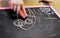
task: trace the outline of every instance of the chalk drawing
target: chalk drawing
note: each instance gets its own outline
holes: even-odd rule
[[[55,19],[53,18],[52,18],[48,15],[50,14],[46,14],[51,11],[53,11],[51,9],[46,7],[46,8],[41,7],[41,8],[38,9],[33,8],[29,8],[27,9],[28,13],[29,13],[27,18],[23,21],[24,20],[19,19],[18,14],[17,17],[18,19],[13,21],[13,24],[19,27],[24,30],[29,30],[35,26],[35,25],[37,21],[40,25],[41,21],[40,16],[38,15],[37,17],[36,13],[41,15],[43,15],[43,13],[47,15],[48,17],[46,18],[51,19]],[[23,27],[27,25],[31,27],[27,28],[25,28]],[[46,25],[44,23],[40,26],[42,27],[43,24]],[[42,14],[41,12],[42,10]],[[44,17],[43,19],[45,19]],[[37,13],[36,11],[37,10]],[[47,12],[47,10],[48,10],[48,11]]]
[[[36,17],[35,15],[31,9],[28,9],[29,13],[30,13],[30,15],[28,15],[27,19],[24,21],[23,20],[19,19],[13,21],[13,24],[21,28],[21,29],[23,29],[23,30],[30,30],[34,26],[36,22]],[[25,26],[26,24],[30,25],[31,24],[31,26],[29,28],[26,29],[26,28],[23,28],[23,26]],[[34,19],[35,19],[35,20]],[[33,20],[34,20],[34,21]]]
[[[25,22],[27,24],[33,24],[33,21],[30,19],[26,19]]]

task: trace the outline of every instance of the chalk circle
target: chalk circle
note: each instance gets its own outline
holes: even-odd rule
[[[34,19],[37,19],[36,18],[36,16],[28,15],[27,19],[25,20],[25,24],[30,24],[28,25],[33,24],[34,24]],[[35,21],[36,21],[36,20],[35,20]]]
[[[18,20],[14,20],[13,23],[15,25],[19,27],[25,26],[24,25],[24,21],[20,19],[16,19]]]
[[[25,24],[33,24],[33,20],[29,19],[26,19],[25,22]]]
[[[22,19],[17,19],[13,21],[13,23],[16,26],[24,30],[29,30],[35,26],[35,22],[36,22],[36,16],[29,15],[27,18],[27,19],[25,19],[25,21],[22,20]],[[28,27],[25,26],[30,25]],[[31,25],[31,26],[30,26]]]

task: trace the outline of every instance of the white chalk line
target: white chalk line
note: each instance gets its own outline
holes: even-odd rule
[[[34,17],[35,19],[34,23],[33,22],[32,20],[27,18],[28,20],[33,23],[30,23],[27,23],[25,19],[24,23],[22,21],[22,25],[20,25],[20,21],[19,20],[21,19],[16,20],[18,21],[18,25],[17,25],[15,20],[13,23],[13,24],[19,27],[24,30],[29,30],[34,26],[36,21],[36,17],[30,8],[29,11],[30,15],[32,12],[33,16],[31,15],[28,16],[30,17]],[[33,24],[31,27],[27,28],[28,29],[21,27],[24,26],[26,25],[24,24]]]

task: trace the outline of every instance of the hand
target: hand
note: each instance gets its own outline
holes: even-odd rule
[[[14,11],[17,9],[19,9],[17,8],[23,4],[23,0],[12,0],[10,1],[9,2],[11,6]]]
[[[26,10],[25,10],[23,1],[21,0],[17,1],[19,0],[12,0],[11,3],[12,9],[15,11],[17,11],[15,12],[24,18],[28,17],[27,16]],[[21,10],[22,7],[23,12],[19,11]]]

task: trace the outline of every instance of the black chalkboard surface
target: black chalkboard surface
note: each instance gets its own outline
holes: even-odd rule
[[[28,16],[25,20],[19,16],[19,21],[20,23],[17,23],[17,21],[18,19],[17,19],[17,16],[15,12],[13,12],[13,10],[10,10],[10,9],[9,10],[0,10],[0,38],[60,38],[60,20],[57,15],[54,12],[50,7],[36,7],[36,8],[26,8],[26,12],[27,12]],[[21,26],[24,28],[22,29]],[[30,29],[30,27],[33,27]],[[19,26],[19,25],[21,25]],[[34,25],[32,26],[32,25]],[[15,23],[15,24],[14,23]],[[23,26],[22,26],[23,25]]]

